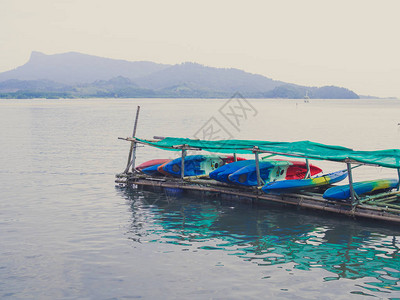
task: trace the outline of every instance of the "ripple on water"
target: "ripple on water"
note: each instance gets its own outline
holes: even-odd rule
[[[157,135],[190,137],[225,104],[225,99],[106,99],[38,100],[0,100],[1,167],[0,172],[0,299],[117,299],[141,297],[150,299],[223,298],[287,298],[308,299],[318,297],[329,299],[356,297],[371,295],[381,298],[399,297],[399,256],[398,247],[399,229],[388,226],[277,207],[259,207],[231,202],[226,199],[214,199],[128,191],[114,188],[114,174],[124,170],[130,145],[116,138],[131,135],[136,106],[141,105],[143,114],[139,121],[138,133],[142,138]],[[250,100],[259,113],[234,133],[237,139],[306,140],[341,145],[358,149],[399,148],[398,112],[400,104],[394,101],[378,100],[347,101],[323,100],[304,105],[293,100],[267,100]],[[359,180],[397,176],[395,171],[363,167],[354,169],[354,177]],[[177,153],[139,147],[137,154],[138,163],[154,158],[173,158]],[[337,170],[337,164],[318,162],[324,170]]]

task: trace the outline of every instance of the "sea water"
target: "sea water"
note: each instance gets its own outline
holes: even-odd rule
[[[183,195],[178,196],[119,188],[114,183],[114,176],[125,169],[130,144],[116,138],[131,136],[137,104],[142,107],[136,136],[214,137],[279,141],[307,140],[365,150],[400,148],[400,100],[310,100],[309,104],[301,100],[246,99],[237,96],[233,99],[146,99],[0,100],[0,299],[187,299],[232,299],[287,298],[308,299],[313,298],[336,299],[361,298],[367,295],[383,298],[400,298],[400,230],[395,225],[275,205],[262,206],[236,202],[228,199]],[[354,180],[397,177],[397,171],[383,168],[361,167],[354,170]],[[137,150],[137,163],[154,158],[175,158],[179,153],[140,146]],[[343,169],[346,165],[321,161],[312,161],[327,172]]]

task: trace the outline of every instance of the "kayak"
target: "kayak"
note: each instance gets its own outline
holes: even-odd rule
[[[307,173],[307,166],[305,162],[296,161],[276,160],[263,160],[259,162],[260,176],[264,183],[271,182],[279,180],[292,179],[299,179],[304,178]],[[251,186],[257,186],[256,163],[245,166],[228,176],[230,182],[242,185]],[[310,165],[310,172],[311,176],[315,175],[322,172],[320,168],[311,164]]]
[[[229,175],[246,166],[251,164],[255,164],[255,160],[240,160],[242,161],[238,161],[226,164],[209,173],[209,177],[220,182],[231,183],[231,181],[229,181]]]
[[[313,178],[305,179],[284,180],[267,183],[262,189],[265,193],[272,192],[291,192],[294,190],[300,190],[318,187],[335,183],[341,181],[347,177],[347,170],[338,171],[324,175],[321,175]]]
[[[148,175],[153,176],[159,176],[164,174],[158,171],[158,167],[159,167],[164,164],[165,164],[172,160],[167,160],[167,162],[153,165],[149,167],[142,169],[141,172]]]
[[[356,194],[360,196],[365,194],[377,192],[381,192],[392,189],[396,188],[399,183],[398,179],[379,179],[375,180],[357,182],[353,183],[353,187]],[[323,196],[326,199],[341,200],[345,200],[351,198],[350,191],[350,185],[344,185],[332,187],[326,190]]]
[[[170,161],[170,159],[154,159],[147,161],[137,166],[135,169],[139,171],[143,171],[142,170],[155,165],[159,165],[164,163]]]
[[[233,158],[224,156],[214,155],[191,155],[185,157],[184,162],[184,176],[192,176],[207,175],[219,167],[223,165],[227,162],[233,160]],[[167,175],[171,175],[175,177],[181,177],[181,170],[182,158],[178,158],[173,160],[158,167],[158,171],[162,173]]]
[[[172,160],[168,161],[162,164],[157,167],[157,171],[161,174],[165,176],[171,177],[172,175],[169,173],[165,171],[164,170],[164,166],[170,162]]]

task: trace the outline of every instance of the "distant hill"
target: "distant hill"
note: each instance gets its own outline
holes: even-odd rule
[[[194,89],[206,89],[222,92],[229,92],[233,93],[237,91],[244,93],[250,93],[267,91],[283,84],[285,82],[276,81],[260,75],[248,73],[238,69],[230,69],[207,67],[199,64],[187,62],[169,67],[141,78],[136,79],[135,82],[141,86],[152,89],[167,89],[176,86],[185,86]]]
[[[133,62],[99,57],[73,52],[51,55],[46,55],[42,53],[33,51],[31,55],[29,61],[25,64],[12,70],[6,72],[0,73],[0,82],[8,79],[29,80],[40,80],[44,79],[53,81],[64,84],[71,84],[90,83],[97,80],[108,80],[114,77],[121,76],[131,79],[146,76],[170,66],[146,61]]]
[[[285,84],[275,88],[272,90],[265,93],[261,93],[260,97],[265,98],[279,98],[296,99],[303,98],[305,94],[311,99],[356,99],[360,98],[357,94],[350,90],[345,88],[338,87],[332,86],[314,87],[310,87],[300,86],[291,84]]]
[[[48,55],[38,52],[32,52],[30,59],[27,63],[13,70],[0,73],[0,98],[61,98],[102,97],[120,97],[124,98],[139,97],[147,97],[228,98],[238,91],[248,98],[303,98],[307,93],[310,98],[360,98],[357,94],[347,89],[333,86],[323,87],[306,87],[274,80],[261,75],[253,74],[237,69],[230,69],[209,67],[194,63],[185,63],[174,65],[159,64],[145,61],[135,62],[105,58],[72,52],[52,55]]]

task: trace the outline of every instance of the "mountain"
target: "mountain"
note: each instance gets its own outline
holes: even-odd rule
[[[185,86],[194,89],[203,89],[206,87],[210,90],[222,92],[228,92],[233,93],[237,91],[244,93],[250,93],[266,91],[274,88],[285,83],[273,80],[263,76],[249,73],[238,69],[231,69],[207,67],[199,64],[186,62],[169,67],[141,78],[136,79],[135,82],[141,86],[148,88],[157,90],[162,89],[167,89],[174,86]]]
[[[0,73],[0,81],[4,81],[9,79],[28,80],[40,80],[45,79],[64,84],[71,84],[90,83],[97,80],[108,80],[114,77],[121,76],[131,79],[142,77],[161,70],[169,66],[146,61],[132,62],[99,57],[73,52],[52,55],[48,55],[38,52],[33,51],[27,63],[15,69],[6,72]]]
[[[0,73],[0,98],[61,98],[104,97],[118,98],[145,97],[226,98],[230,97],[236,92],[242,93],[245,97],[262,98],[303,98],[307,93],[310,98],[360,98],[357,94],[347,89],[333,86],[323,87],[306,87],[274,80],[261,75],[253,74],[238,69],[217,68],[205,66],[195,63],[185,63],[173,65],[160,64],[145,61],[135,62],[105,58],[72,52],[52,55],[48,55],[38,52],[32,52],[30,59],[27,63],[13,70]]]

